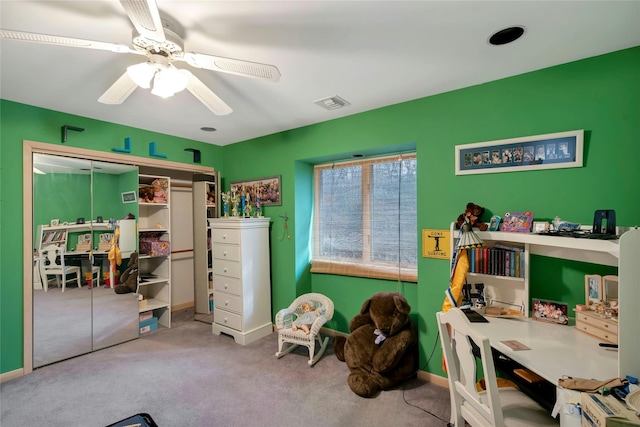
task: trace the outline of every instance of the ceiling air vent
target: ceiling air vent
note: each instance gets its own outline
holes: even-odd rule
[[[346,106],[351,105],[350,103],[338,96],[331,96],[333,97],[325,98],[320,100],[314,101],[314,103],[328,110],[334,110]]]

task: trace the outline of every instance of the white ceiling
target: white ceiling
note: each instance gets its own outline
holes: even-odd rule
[[[275,83],[193,68],[182,62],[175,65],[189,69],[235,110],[228,116],[215,116],[186,91],[164,100],[139,87],[122,105],[98,104],[97,99],[130,65],[141,62],[139,55],[30,43],[1,39],[0,95],[4,99],[205,142],[221,146],[431,95],[640,45],[640,1],[237,1],[177,1],[157,0],[158,8],[185,27],[185,50],[276,65],[282,74],[281,80]],[[0,0],[0,28],[130,45],[133,26],[118,1],[24,1]],[[525,26],[525,36],[513,43],[498,47],[489,45],[487,39],[493,32],[515,25]],[[313,102],[336,94],[352,104],[339,110],[326,111]],[[201,132],[203,125],[216,128],[216,132]]]

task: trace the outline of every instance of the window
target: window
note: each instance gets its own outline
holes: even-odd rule
[[[315,166],[314,252],[311,271],[315,273],[327,273],[417,282],[417,222],[416,177],[417,162],[415,153],[406,154],[333,164]]]

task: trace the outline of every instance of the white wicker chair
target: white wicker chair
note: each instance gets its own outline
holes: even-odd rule
[[[320,334],[321,327],[328,321],[332,319],[334,311],[334,304],[329,298],[321,294],[315,293],[308,293],[300,296],[295,299],[287,309],[280,310],[276,315],[275,319],[278,332],[278,351],[275,356],[279,358],[291,352],[300,345],[307,347],[309,350],[309,359],[308,363],[311,367],[321,358],[328,345],[329,337],[322,338]],[[314,320],[308,335],[301,329],[294,331],[291,327],[296,316],[302,313],[301,305],[306,302],[309,303],[315,308],[320,310],[320,315]],[[316,354],[315,348],[317,341],[320,346]],[[283,347],[284,343],[290,344],[283,352]]]

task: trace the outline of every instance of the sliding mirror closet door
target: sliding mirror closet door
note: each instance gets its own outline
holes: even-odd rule
[[[78,237],[88,229],[75,223],[91,220],[91,161],[87,160],[35,154],[33,160],[33,203],[35,276],[33,295],[33,366],[38,367],[92,351],[92,332],[91,317],[92,303],[91,292],[83,282],[81,266],[89,260],[88,252],[82,254],[82,244],[77,252]]]
[[[117,272],[126,270],[131,254],[136,251],[137,239],[136,227],[138,215],[137,195],[138,191],[138,168],[134,166],[93,161],[92,165],[93,247],[92,269],[93,321],[93,351],[124,342],[138,337],[139,325],[137,294],[135,292],[115,293],[119,275]],[[98,283],[94,277],[99,277]]]
[[[34,154],[33,199],[34,245],[33,328],[33,366],[37,368],[52,363],[132,339],[138,337],[136,293],[116,294],[114,287],[117,280],[117,270],[123,269],[136,246],[136,233],[137,204],[129,201],[123,194],[137,194],[137,167],[52,155]],[[117,249],[121,263],[109,261],[109,252],[113,253]]]

